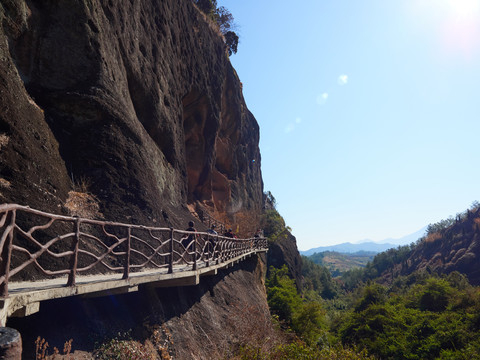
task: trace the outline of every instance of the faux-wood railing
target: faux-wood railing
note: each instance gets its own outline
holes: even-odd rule
[[[96,220],[51,214],[16,204],[0,204],[0,297],[8,297],[8,281],[30,281],[67,275],[66,286],[74,286],[77,275],[100,273],[122,273],[122,279],[129,279],[130,273],[165,268],[170,273],[187,269],[196,270],[198,265],[205,266],[216,265],[241,255],[266,250],[268,246],[266,238],[235,239],[199,232],[195,233],[169,228],[162,228]]]

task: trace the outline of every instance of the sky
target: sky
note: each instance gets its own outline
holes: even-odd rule
[[[248,107],[259,123],[264,189],[272,192],[277,201],[277,209],[291,228],[300,250],[345,242],[357,242],[363,239],[378,241],[388,238],[399,238],[467,209],[476,200],[480,200],[480,120],[480,0],[276,0],[218,0],[218,5],[226,7],[234,16],[240,38],[238,53],[230,57],[243,85],[243,93]]]

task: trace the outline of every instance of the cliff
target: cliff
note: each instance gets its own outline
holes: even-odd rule
[[[197,205],[233,224],[237,215],[243,219],[254,218],[262,209],[263,184],[261,179],[258,124],[245,105],[238,76],[230,63],[222,35],[189,0],[151,0],[133,1],[91,0],[67,1],[1,0],[0,12],[0,202],[18,203],[54,213],[74,213],[91,209],[90,216],[139,224],[185,228],[188,220],[194,219],[189,211]],[[192,288],[142,289],[137,293],[94,300],[75,298],[54,301],[43,306],[38,314],[22,319],[11,319],[7,325],[18,328],[25,337],[25,347],[33,347],[32,339],[40,334],[60,347],[67,338],[74,338],[74,348],[90,351],[94,343],[115,335],[115,331],[136,330],[144,320],[165,325],[173,337],[172,351],[176,358],[222,358],[231,347],[244,341],[245,334],[261,337],[272,330],[263,283],[265,259],[257,257]],[[246,324],[259,324],[259,333],[250,331]],[[135,333],[135,338],[142,340],[142,334]]]
[[[260,168],[259,131],[256,121],[244,104],[239,79],[229,61],[222,37],[190,0],[112,2],[106,0],[64,1],[40,1],[6,0],[0,5],[0,92],[1,96],[0,129],[3,140],[0,158],[2,202],[16,202],[45,210],[66,211],[65,206],[70,190],[81,185],[98,198],[101,215],[108,219],[142,223],[165,222],[161,210],[168,214],[171,221],[182,221],[177,225],[184,227],[187,214],[185,204],[199,201],[210,210],[224,214],[261,209],[263,187]]]

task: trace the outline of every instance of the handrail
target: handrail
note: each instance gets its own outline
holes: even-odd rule
[[[33,267],[36,272],[35,276],[52,277],[67,276],[66,286],[75,286],[77,275],[104,272],[121,272],[124,279],[129,279],[130,274],[148,269],[167,269],[168,273],[175,272],[175,265],[187,265],[194,271],[200,263],[206,266],[217,265],[241,255],[254,252],[265,251],[268,247],[268,241],[264,238],[236,239],[204,232],[192,232],[170,228],[164,228],[115,222],[52,214],[17,204],[1,204],[0,209],[0,298],[8,298],[8,285],[12,278],[23,279],[27,276],[26,268]]]

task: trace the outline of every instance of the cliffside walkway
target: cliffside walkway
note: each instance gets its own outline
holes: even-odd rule
[[[195,233],[169,228],[162,228],[88,219],[51,214],[15,204],[2,204],[0,210],[0,325],[4,327],[8,316],[26,316],[39,311],[40,301],[77,295],[92,296],[102,296],[137,291],[139,285],[162,287],[196,285],[202,276],[215,275],[219,269],[230,267],[252,255],[268,251],[268,244],[265,238],[236,239],[199,232]]]

